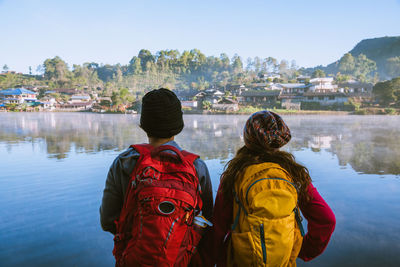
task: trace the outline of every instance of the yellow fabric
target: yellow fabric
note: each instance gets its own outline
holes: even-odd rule
[[[269,266],[273,267],[282,266],[296,266],[296,259],[301,247],[302,241],[302,237],[293,211],[297,204],[297,193],[295,188],[289,183],[283,180],[292,181],[292,180],[287,172],[277,164],[273,163],[264,163],[250,166],[246,169],[244,175],[238,179],[235,184],[235,191],[247,214],[242,209],[240,212],[239,221],[236,227],[232,232],[230,248],[228,252],[228,266]],[[235,219],[239,209],[239,205],[234,201],[233,219]],[[268,180],[263,178],[276,178],[278,179]],[[246,192],[250,186],[250,188],[246,199]]]

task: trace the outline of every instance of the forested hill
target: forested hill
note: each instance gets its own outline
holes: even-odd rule
[[[357,56],[361,54],[365,55],[370,59],[374,60],[377,64],[378,68],[386,63],[387,59],[400,56],[400,36],[395,37],[383,37],[379,38],[367,39],[363,40],[356,45],[350,52],[353,56]]]
[[[380,79],[387,79],[399,76],[400,74],[400,35],[395,37],[386,37],[367,39],[361,41],[350,51],[337,61],[333,63],[328,65],[324,70],[328,73],[336,74],[338,72],[343,72],[347,66],[341,67],[341,62],[344,57],[346,61],[345,63],[348,64],[348,57],[350,53],[355,59],[361,55],[365,55],[369,59],[376,63],[376,70],[379,75]]]

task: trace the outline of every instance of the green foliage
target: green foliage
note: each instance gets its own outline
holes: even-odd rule
[[[133,102],[134,101],[134,97],[131,93],[128,88],[122,88],[118,90],[112,92],[112,94],[111,98],[114,106],[118,106],[122,104],[123,105],[127,105]]]
[[[355,76],[360,79],[360,80],[365,81],[365,78],[371,74],[371,73],[377,69],[376,64],[377,63],[372,60],[368,59],[364,54],[361,54],[357,56],[355,63],[354,76]]]
[[[264,110],[266,109],[262,107],[246,106],[241,106],[238,111],[238,113],[250,114],[260,111]]]
[[[324,110],[343,111],[353,111],[360,107],[351,101],[341,104],[335,103],[331,105],[322,105],[318,102],[302,102],[301,105],[301,109],[304,110]]]
[[[349,53],[347,53],[340,59],[339,64],[339,68],[340,72],[342,72],[346,74],[351,74],[354,72],[355,66],[355,60],[353,56]]]
[[[383,106],[394,105],[398,106],[400,101],[400,77],[398,77],[391,80],[382,82],[378,82],[373,88],[373,92],[376,96],[378,99],[379,103]]]
[[[396,77],[400,76],[400,56],[396,57],[392,57],[388,59],[387,58],[386,66],[386,70],[388,74],[392,77]]]
[[[56,82],[59,86],[63,86],[66,85],[71,77],[71,73],[68,69],[68,68],[67,64],[59,57],[57,56],[51,59],[46,59],[43,65],[44,65],[44,70],[45,68],[44,75],[45,79]]]
[[[3,89],[9,88],[13,88],[17,86],[21,86],[32,85],[36,83],[38,83],[37,82],[34,77],[17,73],[13,73],[9,72],[0,76],[0,88],[5,88]]]
[[[351,76],[350,75],[346,75],[339,73],[338,73],[335,78],[335,81],[339,83],[341,82],[345,82],[350,80],[351,78]]]
[[[203,101],[202,104],[202,108],[205,110],[210,110],[212,105],[211,102],[207,101]]]
[[[325,77],[326,77],[326,75],[324,71],[320,69],[315,70],[312,74],[312,78]]]
[[[392,108],[386,108],[385,111],[386,114],[392,115],[396,114],[396,109]]]

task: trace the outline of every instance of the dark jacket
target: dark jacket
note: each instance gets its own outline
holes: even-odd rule
[[[121,211],[126,191],[130,178],[130,176],[140,155],[133,148],[129,148],[118,156],[117,157],[112,164],[108,173],[102,200],[102,204],[100,208],[100,219],[103,230],[115,234],[116,230],[114,221],[118,219]],[[212,185],[207,167],[203,161],[199,158],[194,161],[194,165],[198,176],[202,191],[201,197],[203,202],[203,206],[202,213],[207,219],[211,221],[213,205],[213,200]],[[167,145],[171,145],[181,150],[181,149],[175,141],[171,141],[164,144]]]

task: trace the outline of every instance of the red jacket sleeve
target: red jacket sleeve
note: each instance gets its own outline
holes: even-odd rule
[[[226,199],[219,187],[214,206],[213,217],[212,238],[210,238],[211,241],[209,245],[209,254],[212,258],[213,266],[215,263],[219,267],[226,266],[227,252],[227,238],[230,233],[230,228],[232,223],[233,211],[233,199]]]
[[[328,205],[320,195],[315,187],[311,183],[308,188],[308,193],[311,197],[311,199],[308,203],[300,204],[300,208],[308,223],[308,233],[304,236],[301,250],[298,257],[305,261],[309,261],[321,254],[325,249],[334,230],[336,222],[334,214]]]

